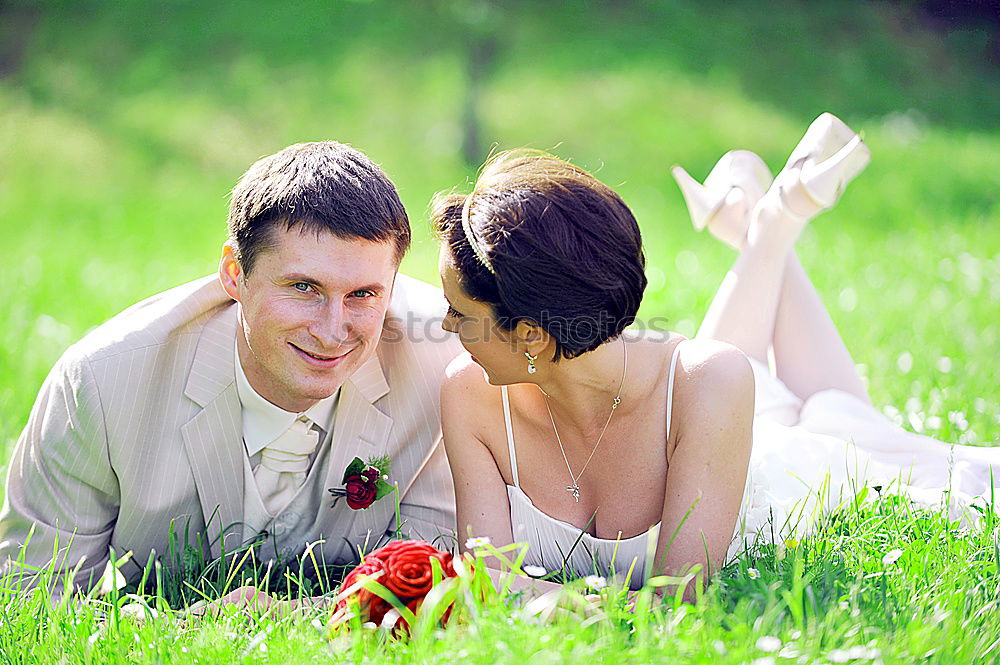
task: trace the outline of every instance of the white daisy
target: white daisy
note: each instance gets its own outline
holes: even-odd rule
[[[901,549],[896,548],[888,552],[883,556],[882,561],[883,565],[888,566],[893,564],[902,556],[903,552]]]
[[[471,537],[466,541],[465,545],[466,549],[472,550],[490,545],[491,543],[491,538],[483,536],[485,537]]]

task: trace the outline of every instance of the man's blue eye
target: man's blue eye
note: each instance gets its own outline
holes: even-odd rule
[[[310,285],[306,283],[302,282],[297,283],[293,284],[293,288],[298,291],[302,292],[306,292],[310,289]]]
[[[357,290],[352,293],[353,296],[359,298],[365,298],[374,296],[374,293],[369,290],[360,289],[362,290]]]

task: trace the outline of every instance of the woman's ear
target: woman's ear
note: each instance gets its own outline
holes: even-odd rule
[[[230,297],[238,302],[240,301],[239,280],[242,274],[242,270],[240,265],[236,259],[230,242],[226,242],[223,247],[222,256],[220,261],[219,272],[220,281],[224,289]]]
[[[513,337],[518,346],[518,351],[524,351],[533,356],[539,356],[546,353],[550,346],[554,345],[554,340],[548,332],[535,322],[529,320],[521,319],[517,324],[513,331]]]

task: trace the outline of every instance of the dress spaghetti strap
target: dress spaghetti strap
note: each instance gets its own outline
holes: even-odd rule
[[[508,393],[508,388],[505,384],[501,389],[504,417],[511,469],[514,486],[519,488],[519,481],[511,418]]]
[[[683,341],[677,343],[673,352],[668,375],[668,390],[666,402],[666,436],[669,441],[672,416],[672,402],[676,364],[679,353],[679,348]]]

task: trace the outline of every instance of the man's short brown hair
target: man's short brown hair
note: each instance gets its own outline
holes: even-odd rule
[[[235,256],[245,274],[249,274],[259,253],[271,246],[274,228],[282,227],[287,230],[300,225],[305,229],[317,232],[325,230],[341,238],[361,238],[375,242],[394,242],[397,265],[410,245],[411,233],[408,218],[395,187],[382,170],[362,153],[347,145],[332,141],[295,144],[257,161],[246,171],[232,191],[228,219],[228,232]]]

